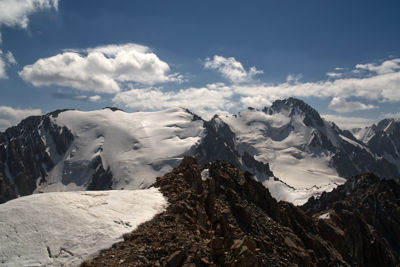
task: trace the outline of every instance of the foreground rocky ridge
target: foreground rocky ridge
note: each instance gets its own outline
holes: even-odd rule
[[[250,173],[241,171],[222,161],[216,161],[206,165],[202,176],[194,158],[185,157],[180,166],[164,176],[158,178],[155,184],[168,199],[170,204],[166,211],[140,226],[133,232],[124,236],[124,241],[101,253],[96,258],[84,262],[81,266],[303,266],[395,266],[398,262],[396,251],[388,242],[382,229],[373,227],[361,213],[350,213],[341,205],[335,205],[335,215],[330,217],[319,216],[328,202],[323,200],[314,200],[302,208],[307,212],[287,202],[277,202],[262,184],[254,180]],[[400,213],[394,213],[392,220],[398,221]],[[321,199],[335,200],[328,193]],[[395,210],[399,210],[399,202],[392,202]],[[386,198],[384,192],[381,197],[383,202]],[[374,183],[386,183],[374,179]]]

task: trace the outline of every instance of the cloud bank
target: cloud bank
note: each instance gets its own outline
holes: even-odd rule
[[[335,115],[331,115],[327,114],[325,115],[320,115],[324,118],[329,121],[331,121],[338,125],[340,128],[349,130],[357,128],[362,128],[367,126],[371,126],[373,124],[377,122],[377,121],[378,120],[369,118],[361,117],[347,117]]]
[[[181,78],[178,74],[171,74],[169,65],[165,62],[159,59],[148,47],[136,44],[125,44],[123,45],[111,45],[103,46],[81,50],[69,50],[51,57],[37,60],[34,64],[25,66],[19,73],[20,77],[27,82],[35,86],[48,86],[55,85],[77,89],[83,91],[90,91],[100,93],[117,93],[121,91],[121,85],[127,82],[138,83],[148,85],[153,85],[158,83],[173,82],[179,82]]]
[[[343,113],[347,113],[358,110],[365,110],[378,108],[376,106],[372,105],[367,105],[360,102],[348,102],[344,99],[339,97],[334,97],[331,101],[329,105],[329,108],[336,111],[336,112]]]
[[[142,110],[155,110],[175,106],[181,106],[186,107],[206,117],[211,117],[214,113],[235,112],[241,108],[251,107],[262,108],[269,105],[276,100],[291,97],[305,98],[312,97],[330,100],[329,108],[340,113],[349,113],[353,111],[374,109],[379,107],[372,104],[364,103],[364,101],[387,102],[400,102],[400,59],[387,60],[379,64],[371,64],[364,67],[356,66],[354,70],[347,71],[345,79],[341,77],[317,82],[301,82],[301,75],[289,75],[284,83],[272,84],[251,80],[254,75],[250,75],[251,71],[246,71],[241,63],[234,58],[227,58],[215,55],[213,60],[207,58],[204,67],[208,69],[213,69],[233,83],[228,85],[223,83],[209,84],[203,87],[182,89],[178,91],[166,91],[161,88],[131,89],[123,92],[117,93],[113,100],[115,104]],[[360,77],[348,77],[353,71],[362,68],[366,73]],[[360,101],[349,101],[348,98],[355,98]],[[239,81],[247,81],[247,83],[239,83]],[[344,71],[338,68],[334,71]],[[357,125],[364,123],[360,121]]]

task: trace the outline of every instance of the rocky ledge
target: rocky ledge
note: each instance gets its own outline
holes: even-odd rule
[[[396,266],[398,259],[397,253],[387,240],[381,228],[374,228],[361,213],[353,211],[350,215],[348,206],[339,204],[331,206],[327,200],[313,200],[301,208],[285,202],[277,202],[262,184],[254,180],[250,173],[241,171],[222,161],[216,161],[205,165],[206,170],[202,176],[194,158],[185,157],[180,166],[164,176],[158,178],[155,184],[168,199],[170,204],[166,211],[138,227],[134,232],[124,235],[124,241],[113,245],[93,259],[85,262],[80,266]],[[400,217],[397,201],[395,211],[392,219],[397,221]],[[321,199],[328,199],[328,193]],[[343,199],[349,197],[344,194]]]

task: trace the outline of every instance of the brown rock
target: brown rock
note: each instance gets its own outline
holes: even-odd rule
[[[169,267],[177,267],[181,266],[184,259],[185,253],[182,251],[176,251],[168,258],[166,266],[167,265]]]

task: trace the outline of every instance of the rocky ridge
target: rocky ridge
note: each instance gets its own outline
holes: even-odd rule
[[[125,241],[115,244],[109,249],[102,252],[95,258],[85,262],[80,266],[395,266],[398,262],[398,258],[379,227],[375,228],[359,213],[350,214],[344,205],[335,205],[335,215],[328,217],[320,215],[326,202],[314,200],[303,207],[305,211],[287,202],[278,202],[272,198],[268,190],[255,180],[249,172],[242,171],[223,161],[215,161],[206,165],[205,170],[201,173],[194,158],[185,157],[180,166],[162,177],[158,177],[155,184],[168,199],[170,204],[166,212],[158,215],[152,220],[141,225],[133,232],[124,236]],[[322,199],[331,199],[328,192]],[[394,213],[395,220],[399,219],[399,215]],[[392,204],[398,209],[398,203]],[[383,194],[382,201],[387,198]]]

